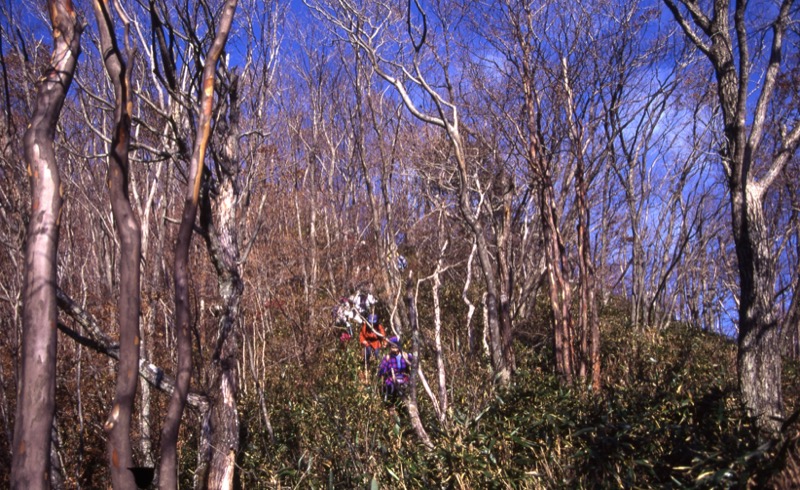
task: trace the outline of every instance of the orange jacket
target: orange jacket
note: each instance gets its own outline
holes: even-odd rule
[[[380,337],[370,329],[365,322],[362,326],[359,337],[359,341],[362,345],[371,347],[374,349],[381,349],[384,345],[383,335],[385,337],[385,331],[382,325],[379,324],[374,327],[375,332],[380,333]]]

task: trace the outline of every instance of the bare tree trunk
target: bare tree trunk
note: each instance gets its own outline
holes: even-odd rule
[[[784,409],[781,382],[781,349],[779,327],[773,304],[774,267],[766,234],[762,202],[751,194],[737,193],[732,198],[734,237],[739,267],[741,293],[739,309],[739,346],[737,359],[740,389],[750,416],[756,418],[760,428],[769,433],[776,433],[782,424]]]
[[[780,430],[784,409],[781,387],[781,354],[779,329],[773,302],[775,275],[775,258],[767,232],[764,214],[764,195],[795,153],[800,143],[800,118],[779,122],[785,128],[792,127],[780,133],[779,149],[766,160],[764,169],[754,168],[760,161],[756,158],[765,132],[766,120],[782,68],[784,33],[792,21],[793,0],[783,0],[773,13],[771,46],[757,53],[766,57],[756,63],[751,59],[747,18],[748,2],[715,0],[712,17],[708,16],[695,2],[663,0],[687,37],[706,57],[714,68],[718,100],[723,113],[725,141],[720,150],[720,157],[730,193],[733,234],[738,263],[740,292],[738,350],[739,386],[747,411],[764,435],[772,438]],[[754,100],[750,78],[754,67],[763,63],[765,70],[759,76],[756,107],[748,112],[748,102]]]
[[[51,463],[50,488],[53,490],[63,490],[65,488],[64,470],[61,452],[61,438],[58,429],[58,418],[54,418],[54,422],[52,426],[51,434],[51,444],[50,453]]]
[[[487,294],[485,290],[481,296],[481,303],[483,326],[481,340],[481,344],[483,348],[484,354],[486,357],[491,358],[491,349],[489,345],[489,316],[487,304]]]
[[[556,372],[563,382],[569,385],[573,383],[574,379],[573,321],[570,309],[571,299],[571,290],[564,273],[565,252],[558,228],[552,183],[549,178],[545,178],[540,191],[540,197],[545,249],[548,267],[549,293],[550,303],[553,316],[555,363]]]
[[[198,206],[203,173],[206,149],[210,136],[216,68],[217,63],[226,43],[238,0],[227,0],[222,12],[217,33],[205,61],[202,79],[202,89],[198,129],[188,173],[188,182],[181,222],[179,227],[175,250],[174,278],[175,284],[175,321],[178,357],[178,363],[175,390],[171,398],[161,437],[161,459],[159,471],[159,487],[164,490],[177,488],[177,441],[180,424],[189,389],[192,370],[192,344],[189,313],[188,262],[189,249]]]
[[[562,81],[566,98],[566,107],[569,137],[576,165],[575,170],[575,185],[577,213],[577,242],[580,279],[580,294],[579,311],[581,340],[580,345],[581,349],[579,375],[581,381],[585,381],[588,375],[587,371],[591,365],[592,386],[595,393],[599,393],[601,382],[600,372],[599,329],[597,322],[595,299],[595,284],[594,265],[592,260],[589,228],[590,224],[590,210],[588,202],[588,185],[583,136],[575,118],[575,102],[568,67],[567,57],[562,57]],[[591,336],[591,353],[588,349]]]
[[[478,255],[483,273],[486,286],[486,298],[485,303],[487,310],[487,326],[489,334],[492,364],[495,382],[502,387],[510,383],[511,371],[510,363],[503,354],[503,335],[500,324],[500,318],[497,294],[498,289],[497,278],[489,256],[488,245],[483,234],[483,229],[480,225],[472,230],[476,235],[478,247]],[[507,347],[510,349],[510,342]]]
[[[434,310],[434,326],[435,330],[434,334],[436,354],[436,359],[439,389],[438,390],[438,409],[439,423],[443,425],[447,417],[448,403],[446,369],[442,344],[441,326],[441,314],[440,297],[442,264],[445,251],[449,242],[446,239],[441,247],[436,268],[433,274],[433,281],[432,290]],[[440,234],[444,231],[442,225],[442,214],[440,214]]]
[[[479,350],[479,343],[477,338],[473,331],[472,324],[472,319],[476,308],[473,303],[469,300],[468,294],[472,276],[472,265],[476,249],[475,243],[473,242],[470,254],[467,260],[466,271],[466,276],[461,296],[468,309],[466,316],[467,343],[471,354],[477,354]]]
[[[108,4],[95,0],[93,5],[100,38],[102,55],[107,73],[113,84],[115,93],[114,131],[112,137],[107,179],[113,216],[121,246],[118,263],[120,280],[118,304],[119,343],[120,359],[118,364],[116,390],[112,409],[103,428],[108,433],[107,452],[113,489],[137,489],[133,473],[128,469],[134,467],[130,432],[132,415],[138,379],[137,375],[140,351],[139,317],[141,308],[140,286],[141,231],[138,219],[134,213],[128,196],[129,166],[128,156],[131,130],[131,107],[129,80],[129,73],[117,43],[114,24]],[[123,21],[127,37],[128,21],[123,17]]]
[[[494,374],[494,381],[501,386],[505,386],[509,384],[512,372],[512,361],[504,353],[509,354],[513,353],[510,342],[504,347],[500,316],[500,307],[498,300],[499,285],[498,274],[492,262],[484,228],[481,220],[472,214],[472,208],[470,202],[469,176],[460,137],[457,128],[448,126],[448,131],[451,135],[458,165],[459,185],[459,210],[474,238],[486,289],[485,304],[487,315],[486,327],[489,333],[491,361]]]
[[[589,231],[590,220],[587,199],[587,191],[583,165],[579,163],[576,174],[577,197],[579,210],[578,227],[578,245],[580,280],[580,311],[582,363],[581,378],[585,379],[587,375],[586,371],[587,367],[591,369],[591,381],[594,392],[598,394],[601,387],[600,337],[595,296],[595,270],[591,254],[591,247]]]
[[[238,375],[237,362],[239,351],[239,306],[244,288],[239,272],[238,238],[232,228],[234,222],[220,223],[221,230],[209,232],[208,237],[221,233],[215,237],[219,242],[214,246],[209,245],[209,249],[215,248],[213,263],[221,262],[217,267],[220,292],[222,296],[223,308],[215,349],[211,360],[212,366],[211,408],[203,417],[203,428],[201,434],[201,459],[208,458],[208,475],[204,484],[195,485],[196,488],[224,489],[233,488],[234,465],[239,449],[239,416],[236,403],[238,390]],[[216,216],[230,211],[232,193],[230,188],[224,191],[217,206]],[[226,266],[224,270],[219,269],[220,265]]]
[[[412,279],[412,272],[409,268],[409,275],[406,284],[406,291],[405,300],[409,316],[409,322],[412,335],[412,353],[409,371],[409,386],[404,400],[409,415],[409,419],[414,430],[423,445],[430,449],[433,445],[422,423],[419,413],[416,394],[416,383],[418,375],[419,355],[419,337],[418,326],[416,318],[416,307],[414,299],[414,289]]]
[[[40,81],[31,123],[24,135],[24,154],[30,178],[32,206],[25,250],[25,278],[23,300],[23,332],[11,471],[11,487],[15,489],[31,489],[48,488],[50,484],[50,454],[51,432],[55,408],[56,360],[56,262],[61,204],[61,190],[54,145],[55,128],[75,71],[80,50],[80,36],[82,28],[70,0],[50,0],[48,4],[54,44],[51,64]]]
[[[631,226],[631,293],[630,306],[631,310],[630,315],[631,325],[638,328],[645,327],[645,322],[644,318],[645,290],[644,278],[646,271],[645,266],[644,249],[638,222],[639,216],[638,212],[633,211],[636,205],[632,198],[629,198],[629,203]]]
[[[574,382],[574,373],[573,320],[570,310],[571,300],[571,291],[566,272],[566,250],[560,233],[551,156],[544,153],[544,137],[541,130],[542,114],[539,108],[541,102],[535,79],[536,70],[533,64],[534,42],[528,33],[518,25],[514,34],[521,50],[520,73],[523,94],[524,122],[526,129],[526,157],[534,179],[533,186],[538,195],[540,217],[543,235],[544,255],[546,257],[550,304],[553,317],[553,343],[555,358],[555,370],[560,379],[568,385]],[[524,7],[528,23],[531,18],[530,7]]]
[[[309,221],[309,238],[308,242],[309,246],[310,262],[310,276],[307,280],[306,290],[310,290],[310,296],[308,294],[305,301],[310,309],[309,316],[315,316],[313,310],[315,306],[314,301],[311,301],[311,297],[316,297],[317,293],[318,283],[319,261],[317,247],[318,237],[317,227],[318,217],[317,210],[319,199],[318,195],[317,172],[316,165],[312,165],[310,171],[311,183],[311,205]]]
[[[238,376],[240,303],[244,287],[240,270],[240,254],[236,218],[240,200],[239,188],[237,183],[239,172],[239,106],[238,79],[234,77],[229,86],[228,101],[219,104],[229,110],[227,120],[221,115],[219,124],[222,150],[215,153],[218,167],[216,196],[212,199],[209,192],[205,193],[205,203],[201,216],[202,227],[205,231],[206,245],[217,274],[219,292],[222,299],[222,309],[216,343],[211,362],[211,405],[208,413],[204,414],[201,435],[200,464],[207,464],[207,476],[201,470],[196,473],[195,488],[232,489],[236,455],[239,450],[239,418],[237,410]]]
[[[589,294],[587,299],[590,306],[589,323],[590,321],[590,358],[592,373],[592,387],[595,393],[599,393],[602,388],[601,342],[596,292],[596,290],[593,283],[589,288]],[[595,283],[594,271],[592,271],[592,281]]]
[[[142,379],[141,384],[140,406],[139,419],[139,428],[140,440],[139,445],[142,458],[142,465],[146,467],[154,467],[155,463],[153,456],[152,429],[152,392],[149,384],[146,380]],[[148,316],[144,329],[143,341],[141,345],[140,359],[146,361],[150,361],[150,341],[153,337],[153,330],[152,323],[155,313],[154,309],[156,305],[152,304]]]
[[[512,178],[507,172],[503,171],[500,180],[500,190],[502,197],[500,224],[500,231],[496,233],[497,241],[497,254],[499,293],[499,322],[502,354],[512,374],[516,369],[516,361],[512,347],[513,337],[513,329],[511,311],[511,299],[514,287],[511,263],[511,236],[512,218],[511,213],[514,194],[514,184]]]

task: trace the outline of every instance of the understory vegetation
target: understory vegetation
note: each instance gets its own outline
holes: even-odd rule
[[[438,424],[423,392],[418,393],[424,421],[437,446],[429,452],[419,444],[407,422],[403,409],[393,410],[382,403],[375,378],[365,379],[358,344],[324,344],[314,353],[311,365],[281,368],[266,379],[274,441],[270,440],[254,396],[243,396],[242,405],[246,428],[240,460],[242,488],[371,488],[478,488],[740,488],[765,486],[784,466],[778,455],[780,446],[760,446],[752,426],[742,411],[735,381],[735,344],[723,337],[678,323],[659,331],[632,333],[627,325],[610,318],[604,333],[605,390],[598,395],[579,388],[565,389],[550,371],[552,353],[546,348],[518,343],[519,368],[512,387],[492,395],[485,389],[491,382],[488,366],[470,359],[452,359],[450,365],[453,407],[445,424]],[[797,367],[789,364],[785,377],[788,410],[797,407]],[[796,423],[786,433],[797,433]]]
[[[241,428],[236,477],[237,489],[462,488],[787,488],[779,481],[796,468],[798,430],[797,411],[800,394],[797,361],[785,360],[783,382],[788,421],[782,438],[772,445],[759,443],[754,426],[744,413],[736,384],[736,346],[732,339],[676,321],[661,329],[631,328],[625,303],[611,299],[601,312],[603,390],[596,394],[587,386],[565,387],[553,372],[547,315],[538,311],[518,329],[515,342],[518,369],[509,387],[500,390],[493,386],[490,365],[482,348],[472,354],[465,347],[461,308],[450,289],[445,290],[443,320],[450,407],[443,423],[438,422],[430,399],[420,384],[417,390],[421,419],[433,442],[433,449],[425,449],[413,431],[404,407],[392,407],[383,401],[373,366],[365,372],[361,348],[355,339],[342,343],[336,328],[308,318],[306,329],[299,327],[290,304],[270,322],[270,330],[258,348],[247,347],[242,355],[238,407]],[[103,488],[108,480],[101,425],[116,363],[90,350],[74,353],[75,345],[65,338],[61,345],[72,354],[59,356],[57,450],[67,488]],[[181,488],[193,488],[201,420],[192,408],[186,414],[179,443]],[[431,384],[436,370],[429,335],[430,298],[420,295],[421,367]],[[138,464],[148,466],[139,428],[133,433]],[[151,410],[161,413],[169,397],[154,391]],[[252,345],[258,336],[246,329],[242,345]],[[263,368],[250,367],[255,358],[262,358]],[[210,396],[200,386],[193,383],[193,389]]]

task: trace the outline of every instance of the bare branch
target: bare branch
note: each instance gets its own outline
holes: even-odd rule
[[[119,345],[106,335],[94,317],[75,302],[72,298],[59,288],[57,292],[57,303],[59,308],[88,333],[88,338],[71,329],[62,322],[58,322],[58,329],[80,344],[91,348],[114,359],[119,361]],[[139,376],[158,389],[171,395],[174,390],[175,380],[164,372],[161,368],[145,359],[140,359],[139,364]],[[191,391],[187,399],[188,404],[202,412],[206,410],[209,404],[208,400],[204,395]]]

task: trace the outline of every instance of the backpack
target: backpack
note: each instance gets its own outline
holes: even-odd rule
[[[395,384],[402,385],[407,383],[409,379],[409,370],[410,364],[407,353],[403,352],[401,354],[395,357],[396,361],[396,367],[391,367],[383,374],[384,378],[384,383],[387,385],[391,385]],[[385,361],[390,361],[392,356],[388,353],[384,358]]]

